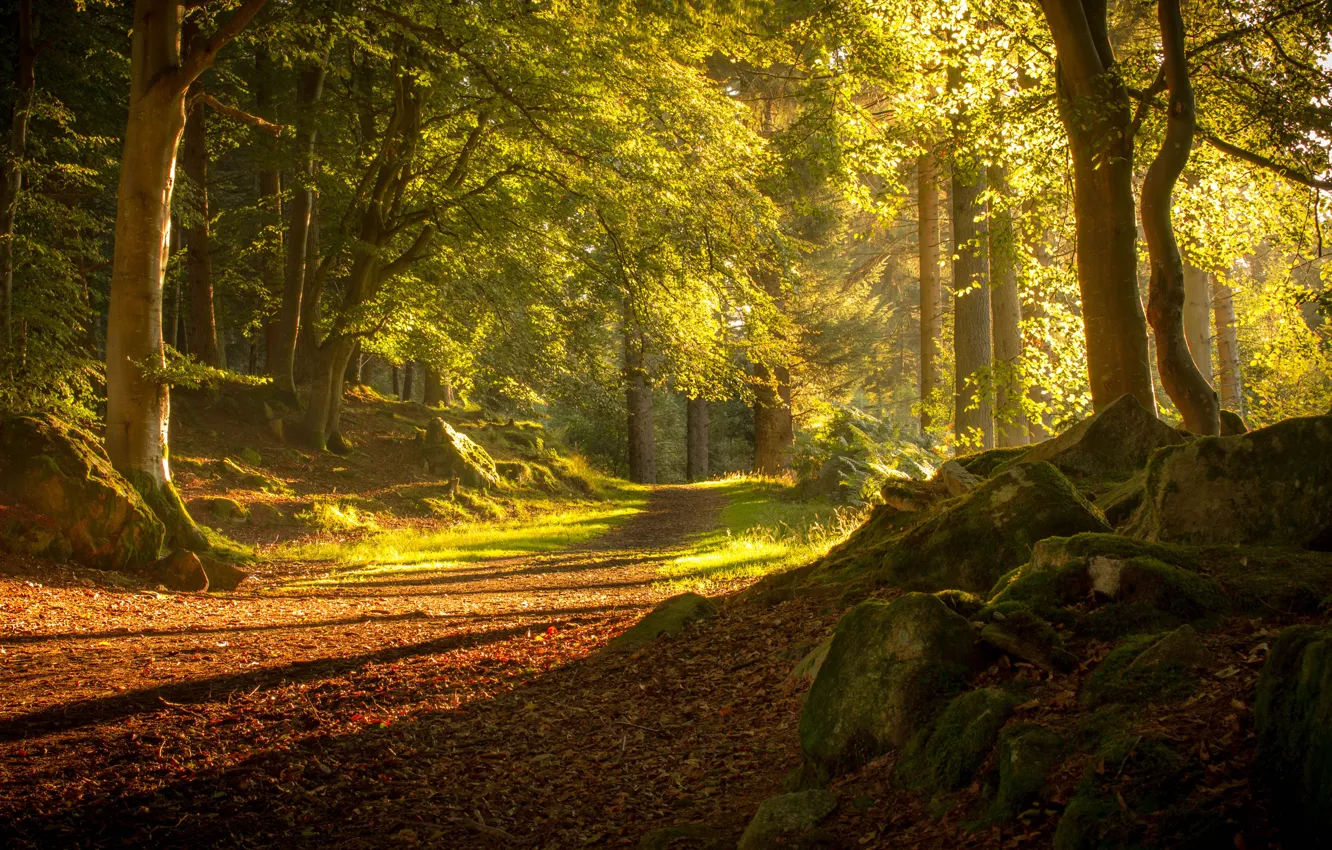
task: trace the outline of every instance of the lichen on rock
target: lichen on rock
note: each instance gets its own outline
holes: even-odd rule
[[[423,440],[423,452],[427,468],[430,473],[446,479],[457,479],[464,486],[486,489],[496,487],[498,479],[494,460],[484,448],[437,417],[429,421]]]

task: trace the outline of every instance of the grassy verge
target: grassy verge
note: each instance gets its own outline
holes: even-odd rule
[[[480,521],[464,523],[427,534],[410,527],[383,531],[357,540],[325,540],[289,545],[274,553],[274,558],[334,562],[327,576],[290,583],[286,587],[330,586],[440,571],[475,562],[557,551],[602,535],[643,509],[647,502],[647,488],[625,483],[603,485],[601,501],[570,501],[536,516],[499,522]]]
[[[805,564],[821,556],[859,524],[862,518],[861,512],[824,503],[792,501],[788,497],[790,486],[770,478],[732,478],[701,485],[720,489],[729,500],[721,515],[722,528],[695,539],[689,549],[663,566],[660,575],[674,588],[680,590],[707,590],[717,585],[760,576]]]

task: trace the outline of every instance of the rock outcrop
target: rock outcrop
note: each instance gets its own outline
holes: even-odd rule
[[[817,824],[833,812],[836,806],[836,796],[830,792],[819,788],[785,794],[764,801],[740,838],[735,850],[770,850],[777,847],[809,850],[816,847],[832,847],[831,841],[817,829]]]
[[[464,486],[486,489],[499,485],[494,461],[485,449],[441,419],[437,417],[429,422],[423,437],[423,452],[427,469],[432,474],[449,480],[456,479]]]
[[[113,469],[99,440],[88,432],[44,414],[11,417],[0,423],[0,499],[12,505],[21,506],[44,520],[23,523],[28,530],[23,535],[59,533],[67,543],[70,556],[79,563],[98,568],[126,572],[138,571],[156,561],[166,535],[162,524],[131,484]],[[65,544],[54,540],[43,548],[42,554],[64,553]],[[11,521],[22,522],[18,513],[7,513]]]
[[[1163,447],[1183,444],[1187,438],[1168,426],[1149,411],[1131,394],[1125,394],[1109,405],[1055,437],[1034,446],[1015,462],[1047,461],[1069,476],[1107,479],[1125,477],[1146,466],[1153,452]]]
[[[1144,540],[1199,544],[1212,543],[1305,546],[1322,551],[1332,551],[1332,416],[1293,418],[1252,432],[1226,437],[1207,437],[1162,451],[1153,458],[1147,472],[1143,502],[1126,528],[1126,533]]]

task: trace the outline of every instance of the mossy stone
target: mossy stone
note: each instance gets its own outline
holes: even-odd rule
[[[1166,634],[1134,635],[1125,639],[1108,654],[1083,684],[1078,698],[1085,705],[1093,708],[1114,702],[1147,704],[1173,702],[1186,697],[1196,690],[1198,678],[1198,666],[1193,658],[1180,661],[1174,658],[1159,657],[1153,663],[1135,664],[1138,658],[1165,638]]]
[[[494,459],[485,449],[437,417],[430,420],[427,426],[423,451],[428,471],[432,474],[448,479],[456,478],[465,486],[486,489],[499,485]]]
[[[1030,450],[1031,446],[1019,446],[1017,447],[1000,447],[957,458],[956,462],[969,472],[981,478],[988,478],[1001,466],[1007,463],[1016,461],[1026,455]]]
[[[1024,811],[1039,797],[1050,771],[1059,764],[1065,753],[1065,744],[1061,736],[1046,728],[1031,724],[1017,724],[1004,729],[998,740],[996,758],[999,777],[998,788],[985,818],[990,821],[1004,820],[1015,817]]]
[[[907,742],[926,723],[931,708],[963,687],[974,669],[984,662],[971,625],[932,594],[909,593],[890,602],[869,599],[853,607],[837,624],[827,656],[809,692],[800,718],[799,733],[804,756],[819,777],[826,779]]]
[[[1332,629],[1312,626],[1297,626],[1285,629],[1274,644],[1260,676],[1254,713],[1258,738],[1258,767],[1280,804],[1287,846],[1332,847]]]
[[[717,609],[710,600],[700,594],[688,592],[665,599],[635,625],[610,641],[607,646],[608,651],[616,652],[631,651],[664,635],[675,635],[692,623],[717,617]]]
[[[47,519],[68,544],[70,555],[81,564],[103,569],[128,572],[139,571],[156,561],[166,538],[166,529],[138,490],[112,467],[98,437],[45,413],[10,417],[0,422],[0,491],[11,504],[22,506]]]
[[[907,747],[898,766],[898,774],[908,786],[927,792],[952,791],[964,787],[973,781],[981,765],[993,748],[1004,723],[1012,713],[1016,702],[1010,694],[995,688],[981,688],[958,696],[951,700],[929,727],[916,735]]]
[[[723,850],[729,846],[726,835],[723,831],[701,824],[680,824],[653,830],[643,836],[637,846],[638,850]]]
[[[837,800],[835,794],[822,789],[809,789],[785,794],[765,800],[760,806],[739,840],[736,850],[769,850],[777,846],[794,848],[820,846],[826,843],[825,837],[817,831],[817,824],[828,816],[836,808]]]
[[[204,504],[215,519],[226,522],[238,522],[243,521],[249,517],[250,513],[244,506],[235,500],[227,497],[214,497],[205,500]]]
[[[262,456],[254,449],[247,447],[240,451],[239,456],[244,462],[252,466],[259,466],[262,462]]]
[[[1146,823],[1143,817],[1181,804],[1193,788],[1201,768],[1175,752],[1162,740],[1120,729],[1106,735],[1091,758],[1077,793],[1067,806],[1055,833],[1054,846],[1058,850],[1117,850],[1128,847],[1143,847]],[[1123,801],[1122,808],[1115,796]]]
[[[1233,436],[1198,438],[1191,443],[1166,449],[1154,456],[1147,470],[1144,500],[1127,527],[1127,532],[1140,539],[1186,543],[1286,545],[1325,548],[1320,540],[1332,547],[1332,416],[1317,416],[1289,419],[1261,429]]]
[[[992,610],[992,621],[984,626],[980,634],[981,640],[1009,655],[1032,664],[1048,672],[1065,672],[1074,668],[1078,661],[1064,646],[1062,639],[1050,624],[1029,610],[1021,607],[1011,607],[1004,610]]]

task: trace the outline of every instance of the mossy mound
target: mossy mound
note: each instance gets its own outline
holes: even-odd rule
[[[988,478],[1000,467],[1009,462],[1018,460],[1024,456],[1031,450],[1031,446],[1019,446],[996,448],[957,458],[956,462],[969,472],[981,478]]]
[[[970,624],[931,594],[909,593],[890,603],[870,599],[855,606],[839,621],[826,657],[806,699],[798,727],[802,749],[816,780],[823,781],[906,742],[923,726],[936,703],[963,688],[974,669],[984,661]]]
[[[1233,436],[1200,438],[1187,445],[1172,447],[1154,456],[1147,470],[1144,499],[1127,528],[1128,534],[1145,540],[1203,544],[1251,544],[1304,546],[1322,551],[1332,550],[1332,416],[1294,418],[1251,432]]]
[[[735,850],[769,850],[774,847],[807,848],[831,846],[827,838],[816,826],[836,808],[837,799],[831,792],[819,788],[780,795],[764,801],[740,838]]]
[[[929,792],[958,790],[972,782],[985,759],[994,747],[1004,723],[1012,713],[1017,700],[1005,692],[995,688],[982,688],[961,695],[950,701],[929,727],[916,735],[908,745],[898,766],[898,776],[910,787]]]
[[[1112,650],[1084,683],[1078,698],[1085,706],[1093,708],[1115,702],[1136,704],[1171,703],[1186,698],[1196,690],[1199,666],[1194,658],[1161,652],[1154,663],[1136,663],[1145,655],[1164,640],[1170,640],[1173,633],[1130,636]]]
[[[1023,606],[1010,603],[990,610],[991,621],[982,628],[980,635],[981,640],[998,650],[1020,660],[1026,661],[1047,672],[1066,672],[1077,666],[1077,659],[1064,646],[1062,638],[1050,624]]]
[[[46,414],[9,417],[0,423],[0,490],[7,501],[48,519],[31,527],[59,529],[74,559],[88,566],[115,571],[136,572],[156,561],[164,542],[165,528],[131,483],[114,470],[99,440],[89,433]],[[51,544],[63,551],[63,544]]]
[[[214,519],[225,522],[241,522],[247,519],[251,513],[245,507],[235,500],[227,497],[215,497],[204,500],[204,505]]]
[[[996,763],[998,770],[998,786],[985,817],[985,822],[993,822],[1016,817],[1039,799],[1049,774],[1062,761],[1066,747],[1062,737],[1049,729],[1031,724],[1015,724],[1004,729],[999,737],[996,752]]]
[[[986,592],[1007,572],[1029,560],[1034,544],[1047,537],[1110,530],[1099,514],[1053,466],[1045,463],[1022,463],[990,479],[964,495],[943,502],[926,517],[898,534],[883,535],[869,528],[830,552],[822,567],[833,574],[867,571],[878,581],[910,590],[934,591],[947,589]],[[877,522],[874,514],[865,525]]]
[[[1125,394],[1111,404],[1053,438],[1033,446],[1017,460],[1008,463],[1040,461],[1049,462],[1066,474],[1077,478],[1122,479],[1145,467],[1153,452],[1160,448],[1184,443],[1187,438],[1164,423],[1130,394]]]
[[[1287,846],[1332,847],[1332,628],[1296,625],[1283,631],[1270,652],[1259,681],[1255,711],[1259,770],[1274,791],[1274,798],[1282,803],[1281,811]]]
[[[665,599],[635,625],[610,641],[606,651],[617,652],[631,651],[664,635],[675,635],[692,623],[717,617],[717,609],[710,600],[700,594],[688,592]]]
[[[437,416],[429,422],[422,441],[426,467],[430,473],[450,480],[456,478],[465,486],[485,489],[497,486],[498,480],[494,461],[487,451],[468,437],[462,434]]]

